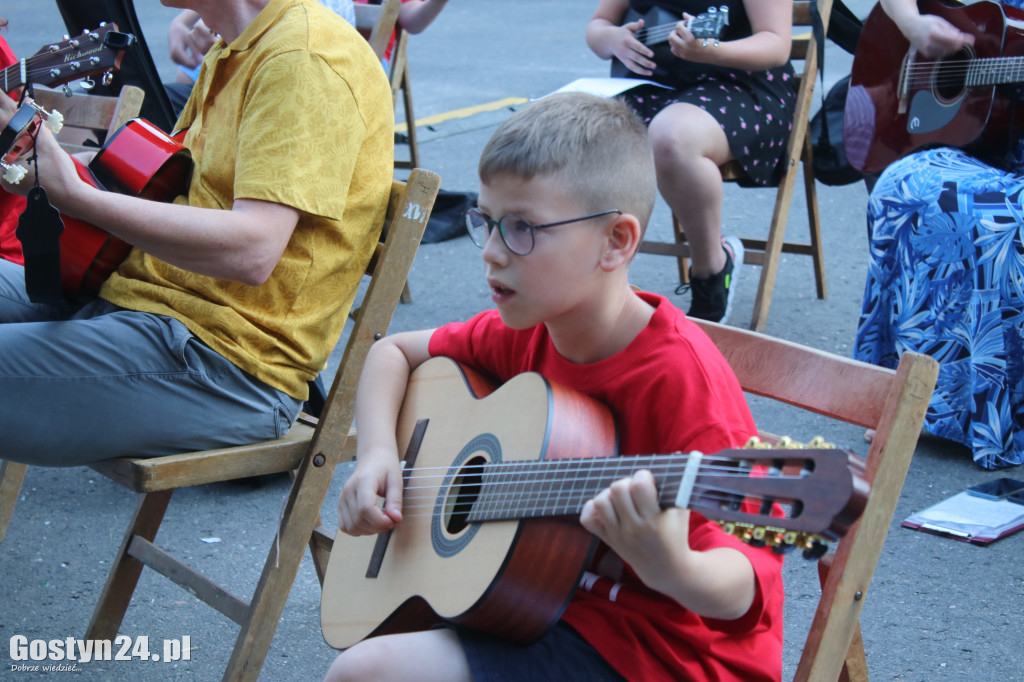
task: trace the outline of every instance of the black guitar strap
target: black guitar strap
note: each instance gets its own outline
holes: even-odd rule
[[[33,152],[30,164],[36,168],[34,185],[27,195],[26,207],[19,218],[16,235],[22,245],[26,291],[30,300],[37,303],[57,303],[62,301],[60,257],[60,236],[65,228],[59,213],[49,202],[45,190],[39,183],[38,155],[35,151],[35,141],[33,138]],[[30,92],[31,84],[27,83],[26,92]],[[38,135],[38,130],[33,134]]]
[[[840,0],[834,0],[830,14],[827,38],[833,42],[845,51],[851,54],[855,53],[857,45],[864,23]],[[818,72],[821,78],[822,86],[821,92],[823,108],[825,104],[826,93],[824,86],[825,41],[826,37],[817,1],[812,0],[809,5],[812,18],[812,30],[815,40],[818,59]],[[822,131],[822,142],[826,148],[832,144],[829,137],[828,125],[824,125]]]

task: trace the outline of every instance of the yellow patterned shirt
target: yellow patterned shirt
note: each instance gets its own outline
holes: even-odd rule
[[[188,130],[185,142],[196,164],[187,196],[179,197],[176,203],[229,210],[235,199],[254,199],[287,205],[300,210],[299,220],[284,253],[267,282],[255,287],[185,271],[136,249],[104,285],[99,295],[121,307],[175,317],[216,351],[253,376],[301,400],[308,397],[307,383],[322,369],[339,338],[360,279],[374,248],[390,189],[393,167],[393,106],[386,75],[366,42],[348,23],[313,0],[272,0],[231,45],[220,42],[207,54],[197,83],[176,127]]]

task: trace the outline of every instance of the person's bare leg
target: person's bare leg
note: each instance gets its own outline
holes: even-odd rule
[[[447,628],[427,631],[370,638],[344,651],[335,659],[325,678],[325,682],[406,682],[413,680],[420,682],[473,682],[467,659],[457,635]]]
[[[693,277],[704,278],[717,274],[726,266],[726,260],[721,243],[721,225],[723,186],[719,166],[733,158],[725,133],[711,115],[696,106],[680,103],[670,106],[658,113],[650,123],[648,133],[654,153],[659,191],[682,225],[690,246]]]

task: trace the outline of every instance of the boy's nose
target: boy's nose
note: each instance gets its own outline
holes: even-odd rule
[[[498,227],[490,231],[483,247],[483,258],[485,262],[499,262],[509,257],[510,252],[504,242]]]

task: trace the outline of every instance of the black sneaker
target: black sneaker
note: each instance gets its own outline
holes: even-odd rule
[[[736,289],[735,285],[740,268],[743,263],[744,251],[741,240],[735,236],[723,237],[723,249],[726,254],[726,265],[719,273],[703,279],[691,276],[689,284],[684,284],[677,288],[677,293],[683,293],[688,289],[691,293],[691,304],[687,316],[720,323],[726,322],[731,311]]]

